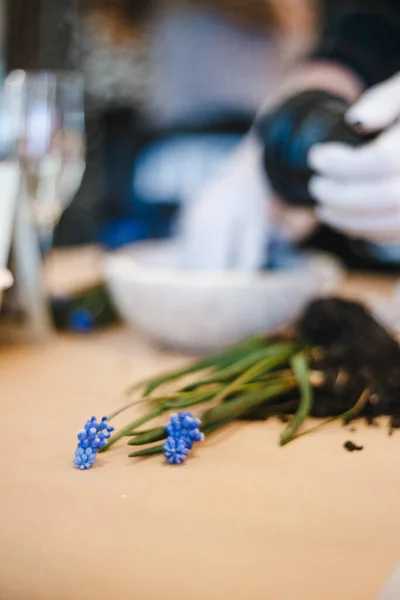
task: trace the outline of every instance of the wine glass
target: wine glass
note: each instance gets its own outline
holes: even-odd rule
[[[16,205],[13,244],[14,269],[17,286],[17,302],[26,312],[30,329],[35,339],[40,340],[48,338],[51,332],[47,295],[43,280],[42,256],[51,249],[54,229],[64,210],[72,200],[80,185],[85,167],[84,89],[82,76],[78,73],[28,72],[18,70],[10,73],[5,80],[0,98],[0,159],[7,163],[14,162],[19,183],[19,191]]]
[[[31,206],[42,249],[45,253],[51,248],[54,229],[62,214],[72,200],[80,185],[85,167],[84,85],[82,76],[75,72],[34,72],[14,71],[6,78],[3,97],[3,113],[8,122],[2,127],[1,146],[7,152],[16,154],[20,160],[26,192]]]

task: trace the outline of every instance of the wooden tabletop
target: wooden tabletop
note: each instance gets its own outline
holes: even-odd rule
[[[183,467],[168,467],[161,456],[139,462],[128,458],[125,443],[99,458],[95,468],[85,473],[73,469],[71,463],[76,433],[91,414],[102,416],[122,403],[120,392],[131,381],[182,363],[183,358],[157,349],[122,328],[107,333],[82,338],[59,337],[46,347],[2,348],[0,357],[2,390],[1,411],[2,452],[0,456],[0,598],[40,600],[108,600],[111,596],[123,600],[228,599],[373,600],[400,556],[399,465],[400,433],[389,438],[384,422],[378,428],[359,425],[353,434],[336,424],[280,450],[276,441],[283,425],[277,421],[233,425],[204,443]],[[351,454],[342,449],[348,437],[364,446],[364,451]]]

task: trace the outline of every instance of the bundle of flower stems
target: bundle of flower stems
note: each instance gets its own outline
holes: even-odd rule
[[[187,367],[138,384],[128,390],[128,394],[141,391],[140,398],[110,416],[109,420],[135,404],[144,404],[149,408],[145,415],[128,424],[113,436],[102,451],[106,450],[123,437],[128,438],[128,445],[141,448],[130,453],[130,457],[143,457],[165,452],[164,441],[169,435],[165,426],[142,428],[154,419],[173,412],[199,408],[200,431],[206,436],[234,421],[249,414],[258,407],[264,406],[266,416],[283,415],[293,415],[280,437],[280,444],[284,445],[305,433],[299,431],[305,420],[310,414],[313,404],[313,385],[320,385],[319,373],[310,370],[309,359],[312,350],[299,342],[283,341],[257,336],[213,356],[194,362]],[[312,431],[335,418],[350,420],[359,413],[365,402],[364,394],[355,406],[338,417],[333,417],[317,425]],[[163,394],[162,389],[174,383],[176,391]],[[284,397],[292,390],[297,397],[288,400]],[[187,378],[193,379],[189,384]]]
[[[194,444],[238,419],[266,418],[277,415],[285,416],[287,422],[278,440],[282,446],[337,419],[348,422],[361,415],[370,420],[379,415],[390,415],[392,428],[400,425],[400,347],[394,336],[380,325],[360,304],[339,299],[324,299],[312,303],[306,310],[291,334],[279,337],[256,336],[222,351],[218,354],[195,361],[182,369],[166,373],[134,385],[126,393],[133,399],[125,406],[99,421],[93,416],[79,432],[74,464],[81,470],[89,469],[95,462],[98,453],[106,451],[121,439],[131,447],[130,457],[143,457],[163,453],[170,464],[179,464],[185,461]],[[142,415],[115,433],[108,421],[135,406],[140,406]],[[308,416],[320,417],[318,424],[307,428],[304,422]],[[161,425],[151,422],[161,420]]]

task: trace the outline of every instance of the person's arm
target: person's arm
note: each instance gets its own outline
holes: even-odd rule
[[[316,223],[313,213],[308,210],[284,207],[269,186],[262,163],[262,148],[253,129],[220,171],[183,210],[180,223],[180,237],[183,263],[185,267],[198,269],[224,270],[233,268],[249,271],[258,269],[266,262],[268,254],[268,239],[273,233],[292,241],[303,239],[312,231]],[[270,97],[260,113],[290,96],[308,89],[319,89],[324,88],[334,94],[339,93],[351,102],[358,98],[363,89],[361,82],[351,71],[333,63],[320,61],[314,63],[310,61],[295,70],[275,95]]]
[[[237,269],[248,271],[257,270],[268,260],[268,239],[274,234],[293,242],[306,238],[316,226],[316,220],[313,211],[286,207],[270,188],[264,170],[262,160],[262,148],[253,129],[218,173],[182,210],[180,225],[180,237],[183,264],[187,268],[216,270]],[[305,90],[324,88],[334,94],[341,94],[351,102],[358,98],[363,89],[361,83],[351,71],[333,63],[319,61],[315,63],[310,62],[297,69],[263,108],[261,113],[287,97]]]
[[[325,0],[320,33],[316,46],[305,64],[296,67],[295,72],[289,73],[285,83],[272,100],[268,101],[267,106],[275,104],[288,96],[306,89],[322,89],[354,101],[362,91],[387,79],[396,73],[400,68],[400,6],[397,0]]]
[[[321,34],[316,48],[312,55],[315,60],[332,61],[352,71],[362,82],[366,89],[392,77],[400,69],[400,6],[397,0],[326,0],[325,16]]]
[[[242,241],[241,248],[235,233],[242,216],[247,218],[246,232],[250,240],[259,238],[259,220],[269,218],[271,228],[283,228],[287,237],[298,237],[299,218],[286,219],[290,209],[274,202],[274,195],[265,176],[261,158],[261,146],[259,152],[247,150],[257,146],[253,130],[243,145],[224,170],[223,175],[214,179],[188,210],[183,221],[183,238],[195,240],[193,244],[189,244],[185,259],[188,265],[194,264],[199,267],[211,268],[215,265],[221,268],[241,266],[247,269],[255,269],[261,266],[262,248],[257,252],[253,246],[252,256],[259,259],[250,263],[245,259],[246,240]],[[361,3],[345,3],[334,20],[328,19],[316,51],[309,60],[288,77],[286,82],[265,104],[259,114],[270,111],[288,98],[310,89],[323,90],[342,97],[352,103],[380,74],[383,80],[387,74],[387,49],[395,46],[400,40],[393,32],[392,20],[397,12],[395,5],[388,1],[370,3],[366,0]],[[371,43],[369,24],[372,10],[376,11],[379,25],[379,38],[385,37],[384,51],[377,51],[376,60],[373,56],[373,69],[369,69],[368,64],[361,64],[358,54]],[[251,190],[253,194],[258,194],[258,199],[251,204],[254,210],[250,216],[248,197],[244,190]],[[227,245],[236,247],[234,262]],[[235,193],[233,202],[232,190],[229,183],[235,181]],[[356,27],[357,44],[350,36]],[[264,185],[253,186],[253,182],[264,180]],[[258,233],[253,237],[251,222]],[[309,212],[310,227],[313,219],[311,210]],[[303,231],[309,230],[302,220]],[[261,210],[263,200],[267,209]],[[214,255],[213,247],[219,249]],[[202,253],[202,248],[209,250]],[[217,211],[219,205],[223,210]],[[191,253],[194,248],[196,256]],[[400,50],[396,57],[400,58]]]

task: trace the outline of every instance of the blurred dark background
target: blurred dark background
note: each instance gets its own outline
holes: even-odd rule
[[[270,89],[277,85],[293,40],[299,40],[299,56],[314,35],[321,6],[314,0],[301,0],[295,3],[285,0],[187,0],[183,2],[164,0],[10,0],[5,4],[5,70],[81,70],[86,77],[85,116],[87,141],[85,174],[81,186],[58,226],[55,235],[55,245],[84,244],[98,242],[114,246],[149,237],[161,237],[169,234],[182,198],[178,198],[181,184],[163,185],[160,170],[168,171],[164,181],[177,176],[164,148],[167,142],[176,155],[177,139],[199,149],[184,173],[187,196],[201,184],[195,168],[215,146],[215,168],[248,130],[258,106]],[[159,191],[153,198],[144,198],[134,181],[145,168],[147,179],[160,179]],[[148,164],[148,149],[155,154],[165,152],[154,161],[154,174]],[[333,11],[337,3],[329,2],[322,8]],[[203,171],[211,174],[213,167],[212,160]]]

